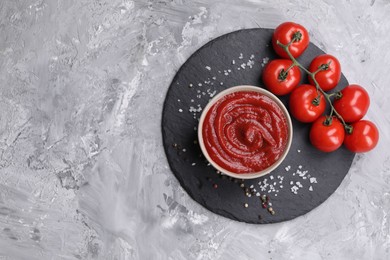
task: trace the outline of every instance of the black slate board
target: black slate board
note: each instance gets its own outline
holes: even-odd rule
[[[262,86],[261,75],[264,64],[263,59],[273,59],[278,58],[272,49],[271,40],[273,30],[259,28],[236,31],[222,36],[213,40],[202,47],[191,56],[181,67],[174,78],[166,96],[162,118],[162,126],[163,144],[170,167],[172,171],[182,186],[193,199],[211,211],[215,213],[234,220],[250,223],[274,223],[293,219],[310,211],[326,200],[338,187],[346,175],[354,158],[354,154],[342,148],[332,153],[323,153],[312,147],[307,136],[311,125],[300,123],[293,119],[294,136],[291,149],[285,160],[278,168],[268,175],[257,179],[244,181],[245,188],[252,186],[257,191],[250,197],[246,196],[244,190],[240,186],[242,180],[235,180],[218,174],[205,160],[197,143],[197,133],[196,129],[201,112],[189,112],[190,108],[198,109],[199,105],[203,109],[214,92],[218,93],[226,88],[239,85],[249,85]],[[323,52],[311,43],[304,54],[298,59],[307,68],[312,59]],[[273,208],[276,214],[272,215],[265,209],[261,207],[261,202],[257,192],[268,195]],[[346,78],[342,75],[341,81],[335,90],[339,90],[348,84]],[[264,184],[265,179],[274,186],[274,190]],[[286,106],[288,101],[288,96],[280,97]],[[295,186],[299,188],[296,195],[290,189]],[[306,74],[302,80],[306,82]],[[249,207],[243,207],[246,202]],[[264,191],[261,190],[260,181]],[[287,172],[286,168],[291,167]]]

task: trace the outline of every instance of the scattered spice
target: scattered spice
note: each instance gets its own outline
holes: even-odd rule
[[[271,213],[273,216],[275,213],[275,212],[272,207],[269,207],[268,209],[269,213]]]

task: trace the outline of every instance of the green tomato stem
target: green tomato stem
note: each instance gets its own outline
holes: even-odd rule
[[[332,117],[334,115],[341,121],[345,129],[348,133],[352,131],[352,127],[346,123],[342,116],[340,115],[334,107],[332,103],[331,98],[334,94],[327,94],[320,86],[318,82],[315,77],[316,74],[320,71],[328,69],[330,63],[326,64],[327,68],[325,68],[326,66],[320,66],[315,72],[311,72],[307,69],[294,58],[289,50],[289,46],[297,39],[293,38],[287,45],[282,44],[281,42],[277,41],[277,45],[279,45],[287,54],[292,61],[294,66],[297,66],[309,75],[313,81],[315,85],[320,103],[320,93],[324,96],[327,102],[329,103],[331,111],[330,112],[329,117]]]

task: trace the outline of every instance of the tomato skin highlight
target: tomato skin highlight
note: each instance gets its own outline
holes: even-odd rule
[[[290,22],[286,22],[279,25],[274,31],[272,39],[273,48],[278,55],[283,58],[289,58],[288,54],[283,50],[283,48],[278,45],[277,42],[278,41],[283,44],[286,45],[292,40],[294,33],[299,31],[302,35],[300,40],[294,42],[288,47],[290,52],[294,58],[298,57],[305,51],[309,44],[310,38],[307,30],[301,25],[296,23]]]
[[[318,105],[313,104],[313,100],[318,97],[317,89],[313,86],[308,84],[303,84],[294,89],[291,94],[289,98],[289,110],[294,118],[301,122],[307,123],[315,121],[316,119],[324,113],[326,106],[326,102],[325,98],[321,92],[320,94],[320,99]]]
[[[375,148],[379,140],[379,132],[375,124],[368,120],[361,120],[352,124],[353,129],[351,134],[346,134],[344,141],[344,146],[349,150],[356,153],[362,153],[370,151]]]
[[[324,125],[324,121],[326,120],[327,116],[321,116],[312,124],[309,135],[311,143],[315,147],[319,150],[325,152],[332,152],[338,149],[343,143],[345,135],[344,127],[342,123],[334,116],[330,125]]]
[[[316,73],[315,78],[320,86],[324,91],[328,91],[336,87],[340,80],[341,76],[341,66],[337,58],[331,55],[327,54],[323,54],[314,58],[311,63],[309,67],[309,71],[313,73],[313,72],[317,71],[322,64],[329,64],[327,70],[323,70]],[[315,85],[313,80],[309,75],[309,80],[310,84]]]
[[[338,99],[336,98],[333,103],[335,109],[343,118],[346,122],[351,123],[361,120],[367,112],[370,104],[370,99],[368,94],[366,90],[362,87],[355,84],[353,84],[346,87],[341,91],[342,97]]]
[[[286,79],[282,80],[279,79],[279,75],[282,70],[286,70],[294,63],[290,60],[286,59],[276,59],[268,63],[264,69],[262,75],[262,79],[265,86],[271,92],[276,95],[285,95],[291,92],[299,83],[301,79],[301,72],[298,67],[294,66],[288,72]]]

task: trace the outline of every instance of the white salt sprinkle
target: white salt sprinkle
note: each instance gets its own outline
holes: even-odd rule
[[[178,110],[180,113],[184,111],[181,109]]]
[[[210,71],[211,69],[211,67],[210,66],[206,66],[205,68]]]
[[[313,191],[313,187],[311,185],[309,188],[309,191]]]

